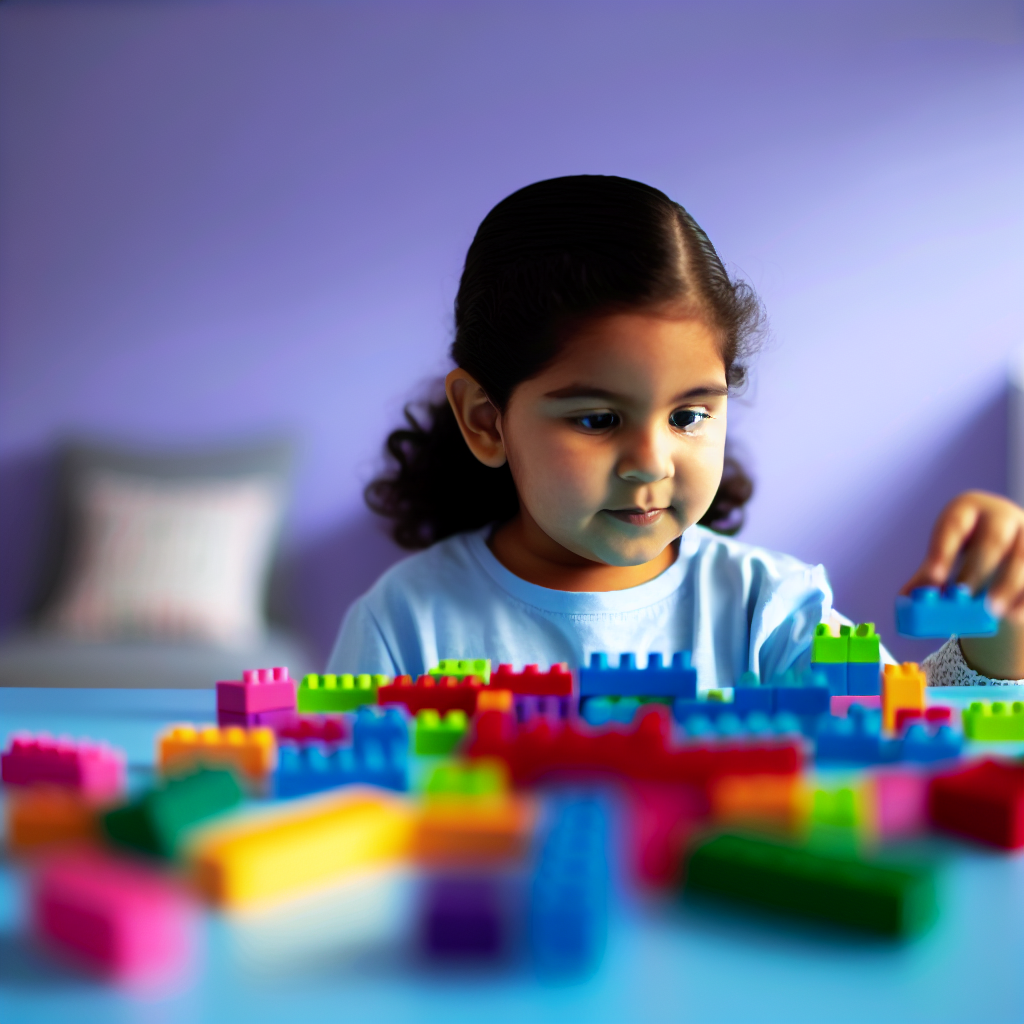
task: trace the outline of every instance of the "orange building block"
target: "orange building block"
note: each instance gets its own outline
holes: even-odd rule
[[[754,775],[723,778],[712,787],[710,797],[712,815],[715,821],[723,824],[770,828],[774,830],[795,831],[802,825],[808,813],[809,793],[803,780],[796,776]]]
[[[882,689],[882,698],[883,728],[889,732],[894,732],[896,725],[896,714],[899,709],[907,708],[923,711],[925,707],[925,694],[926,676],[917,663],[904,663],[900,665],[885,664],[883,672]]]
[[[416,832],[414,850],[416,858],[426,864],[471,864],[521,860],[528,852],[537,818],[537,805],[532,798],[521,796],[461,797],[447,795],[428,799],[422,811]]]
[[[228,767],[253,780],[262,779],[275,769],[277,761],[276,737],[272,729],[265,727],[246,729],[235,725],[222,728],[210,726],[175,725],[158,737],[157,764],[163,774],[180,774],[201,767]]]
[[[514,706],[513,695],[511,691],[506,689],[492,689],[488,690],[481,690],[478,695],[476,709],[477,713],[489,710],[505,712],[511,712]]]
[[[13,787],[8,790],[6,802],[6,831],[8,848],[15,853],[28,853],[78,842],[87,842],[98,838],[98,805],[84,798],[80,793],[61,787],[40,785],[17,789]]]

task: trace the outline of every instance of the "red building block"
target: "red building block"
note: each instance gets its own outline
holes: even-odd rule
[[[276,667],[272,669],[245,670],[241,681],[221,681],[216,684],[218,710],[247,714],[271,711],[296,709],[296,682],[290,678],[287,667]]]
[[[708,800],[699,789],[686,786],[675,786],[651,782],[639,782],[629,785],[628,816],[629,826],[627,830],[630,865],[634,876],[641,884],[657,888],[670,887],[679,882],[684,853],[695,828],[708,816]]]
[[[35,880],[31,912],[35,929],[45,943],[109,978],[133,982],[164,981],[173,977],[187,965],[193,937],[194,920],[191,906],[183,894],[163,877],[133,861],[117,859],[95,850],[78,850],[59,855],[45,864]]]
[[[392,683],[379,686],[377,693],[377,701],[379,705],[396,704],[404,705],[413,716],[423,710],[432,709],[442,712],[461,710],[469,716],[475,714],[478,694],[487,689],[477,677],[470,676],[460,679],[451,676],[437,677],[421,674],[414,683],[410,676],[396,676]]]
[[[915,722],[922,722],[934,729],[942,725],[952,725],[952,708],[942,706],[936,706],[925,709],[911,708],[897,708],[895,715],[895,730],[898,735],[902,735],[906,728]]]
[[[34,735],[24,733],[13,736],[10,748],[0,758],[0,774],[6,785],[29,785],[42,782],[65,786],[97,800],[116,797],[123,792],[125,785],[125,754],[104,743],[92,743],[86,740],[76,741],[65,738],[55,739],[45,734]]]
[[[932,824],[939,828],[988,844],[1007,849],[1024,848],[1024,764],[987,759],[981,762],[932,778],[928,792],[928,816]]]
[[[298,716],[287,723],[274,728],[279,740],[288,740],[301,743],[316,743],[339,744],[350,739],[351,731],[345,719],[340,716]]]
[[[500,664],[496,672],[492,673],[490,682],[491,686],[509,690],[515,695],[536,696],[571,696],[573,691],[573,682],[572,675],[566,663],[557,663],[545,672],[541,672],[538,665],[526,665],[521,672],[515,673],[511,664]]]

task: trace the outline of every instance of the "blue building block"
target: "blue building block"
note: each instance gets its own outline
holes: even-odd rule
[[[593,697],[584,701],[582,705],[582,716],[587,723],[593,726],[600,726],[612,723],[631,724],[641,705],[637,698],[629,697],[616,700],[606,697]]]
[[[774,687],[744,686],[737,685],[733,691],[732,707],[734,711],[743,713],[758,712],[769,714],[774,713]]]
[[[408,753],[410,733],[409,721],[405,711],[400,707],[392,705],[388,706],[364,705],[357,708],[353,725],[353,747],[358,750],[367,744],[374,743],[392,752],[399,751]]]
[[[934,733],[930,733],[924,724],[919,722],[911,725],[906,731],[901,741],[901,760],[918,763],[928,763],[959,758],[962,752],[963,738],[948,726],[942,725]]]
[[[595,794],[566,794],[555,800],[549,831],[543,841],[531,882],[528,931],[530,951],[535,964],[545,974],[577,974],[592,971],[598,964],[606,944],[609,889],[608,840],[608,820],[605,806]]]
[[[609,667],[607,653],[592,653],[589,667],[580,667],[580,696],[659,696],[695,698],[697,690],[696,670],[692,667],[690,652],[674,653],[671,666],[663,666],[661,654],[650,653],[645,670],[637,669],[635,657],[632,653],[622,653],[618,667]]]
[[[849,683],[849,669],[854,667],[847,662],[837,663],[812,662],[812,670],[823,677],[828,688],[830,695],[847,695]]]
[[[883,738],[881,731],[881,713],[873,709],[867,709],[859,705],[851,705],[846,718],[826,718],[822,720],[816,739],[816,761],[820,763],[840,763],[866,765],[888,763],[898,760],[901,754],[899,741]]]
[[[730,704],[721,704],[723,711],[706,715],[695,709],[688,709],[678,718],[689,738],[725,738],[791,736],[800,734],[808,730],[807,721],[788,713],[770,715],[757,711],[742,716],[730,710]],[[703,707],[713,707],[710,703]]]
[[[995,634],[999,623],[986,608],[984,593],[973,597],[968,587],[957,584],[940,590],[935,587],[920,587],[913,590],[909,596],[897,596],[896,601],[896,622],[898,632],[903,635],[925,638],[947,638],[954,634],[961,636],[982,636]]]
[[[880,663],[866,663],[852,662],[847,665],[847,694],[852,695],[877,695],[881,693],[880,676]],[[818,669],[822,666],[814,666]]]
[[[799,715],[816,715],[827,714],[830,709],[830,690],[823,676],[817,672],[805,674],[795,686],[789,680],[790,672],[780,680],[783,684],[774,687],[774,709],[776,713],[787,712]]]
[[[321,744],[292,745],[283,743],[278,750],[278,766],[273,777],[273,787],[275,795],[282,798],[295,797],[341,786],[359,783],[400,791],[408,790],[408,763],[406,747],[369,740],[355,747],[331,747]]]

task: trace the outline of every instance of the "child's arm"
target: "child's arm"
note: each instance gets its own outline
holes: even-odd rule
[[[968,491],[951,501],[938,517],[925,559],[903,589],[903,594],[918,586],[941,586],[954,579],[967,585],[974,591],[987,586],[990,609],[1001,620],[998,633],[991,637],[962,638],[959,643],[967,664],[977,672],[992,679],[1024,679],[1024,509],[1004,497],[980,491]]]

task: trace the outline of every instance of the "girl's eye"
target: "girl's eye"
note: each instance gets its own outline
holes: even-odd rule
[[[677,429],[690,431],[702,421],[710,418],[708,413],[701,409],[680,409],[673,412],[669,418],[670,425]]]
[[[577,424],[586,430],[593,431],[605,430],[618,425],[619,419],[616,414],[608,412],[587,414],[576,419]]]

